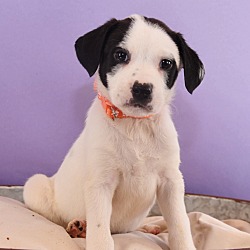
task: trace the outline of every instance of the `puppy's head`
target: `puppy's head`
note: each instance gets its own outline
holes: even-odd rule
[[[133,15],[123,20],[112,19],[96,29],[79,38],[76,42],[75,46],[78,59],[91,77],[98,69],[98,88],[110,101],[127,115],[136,116],[142,116],[159,113],[163,107],[171,101],[173,95],[174,83],[181,68],[184,68],[185,85],[189,93],[192,93],[202,81],[204,74],[204,70],[203,65],[195,51],[190,48],[185,41],[180,33],[176,33],[160,21],[152,18],[148,18],[137,15]]]

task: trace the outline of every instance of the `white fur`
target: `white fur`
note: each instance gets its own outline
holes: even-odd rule
[[[147,215],[150,209],[157,199],[163,215],[167,223],[169,231],[169,240],[171,249],[186,250],[195,249],[191,236],[190,227],[184,204],[184,185],[182,176],[179,170],[180,156],[177,134],[171,118],[169,104],[174,94],[174,88],[167,89],[163,73],[158,68],[159,61],[164,57],[173,57],[179,67],[180,61],[177,47],[168,35],[159,28],[147,24],[138,16],[134,16],[135,21],[124,42],[120,45],[130,51],[132,56],[130,64],[118,68],[114,74],[108,74],[108,81],[109,89],[105,88],[97,76],[97,83],[99,91],[110,100],[127,115],[141,116],[148,115],[143,109],[123,106],[131,97],[131,85],[136,79],[140,82],[149,82],[153,84],[153,93],[151,117],[147,119],[136,119],[130,118],[113,120],[106,116],[99,100],[95,99],[88,113],[85,128],[70,150],[57,173],[51,178],[41,175],[35,175],[29,179],[24,188],[24,200],[29,207],[53,221],[64,226],[73,219],[87,220],[87,250],[114,250],[114,245],[110,231],[115,233],[132,231],[139,227],[141,222]]]

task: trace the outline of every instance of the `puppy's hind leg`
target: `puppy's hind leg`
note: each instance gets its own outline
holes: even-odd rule
[[[41,174],[37,174],[33,176],[25,183],[24,188],[23,196],[25,204],[32,210],[40,214],[50,220],[58,224],[62,225],[62,223],[59,218],[58,214],[55,213],[54,194],[54,182],[53,178],[49,178],[46,176]]]

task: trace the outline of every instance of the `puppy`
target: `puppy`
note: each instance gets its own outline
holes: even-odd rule
[[[180,33],[174,32],[162,22],[158,20],[137,15],[133,15],[123,20],[112,19],[103,25],[79,38],[75,45],[77,57],[90,76],[96,74],[95,83],[98,94],[88,112],[85,128],[68,153],[57,173],[49,178],[40,174],[31,177],[24,186],[24,200],[28,207],[46,217],[54,222],[66,227],[68,223],[76,218],[87,222],[86,242],[87,250],[114,250],[114,243],[110,233],[124,233],[136,230],[150,210],[156,200],[167,223],[169,230],[169,244],[171,249],[186,250],[195,249],[192,239],[189,221],[186,212],[184,202],[184,184],[182,175],[179,170],[180,158],[180,151],[176,131],[171,118],[170,104],[174,95],[175,81],[180,70],[184,67],[185,86],[190,94],[203,80],[204,72],[203,65],[196,52],[189,47]]]

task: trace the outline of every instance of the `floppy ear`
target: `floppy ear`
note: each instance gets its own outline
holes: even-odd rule
[[[107,35],[112,26],[114,26],[118,21],[115,19],[111,19],[111,20],[94,30],[89,32],[83,36],[77,39],[75,46],[76,54],[78,59],[82,65],[87,71],[89,75],[90,76],[94,75],[98,67],[100,60],[104,42]]]
[[[180,33],[177,33],[174,39],[176,43],[180,53],[180,55],[184,70],[184,74],[185,84],[186,88],[191,95],[193,92],[199,85],[203,79],[205,74],[205,70],[203,64],[194,50],[190,48]]]

